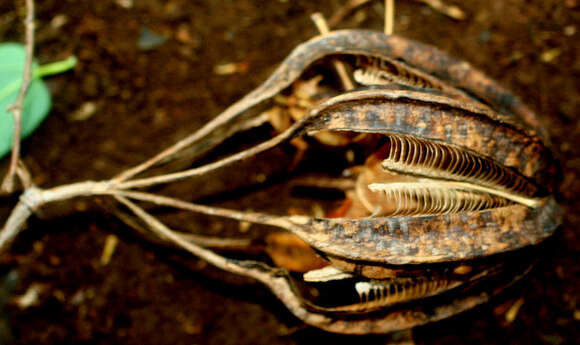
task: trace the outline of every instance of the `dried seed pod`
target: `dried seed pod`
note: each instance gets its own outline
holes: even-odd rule
[[[280,216],[264,213],[251,213],[192,204],[127,192],[125,196],[193,211],[283,228],[301,238],[333,265],[333,272],[307,273],[304,277],[256,264],[235,261],[245,272],[268,285],[293,313],[307,323],[333,332],[350,333],[383,333],[407,328],[445,318],[484,302],[527,272],[534,261],[533,251],[525,248],[539,243],[551,235],[560,223],[561,213],[554,199],[556,165],[549,150],[547,140],[534,114],[514,96],[465,62],[454,59],[434,48],[396,36],[361,30],[345,30],[318,37],[297,47],[265,83],[229,108],[195,135],[191,141],[206,138],[197,148],[207,150],[238,129],[242,129],[259,107],[287,88],[310,68],[321,66],[329,59],[340,59],[362,84],[360,89],[330,97],[313,107],[298,121],[274,138],[212,164],[158,180],[163,181],[198,175],[257,154],[302,135],[313,135],[319,132],[346,133],[351,137],[369,133],[380,144],[369,149],[377,151],[372,163],[365,166],[355,182],[352,204],[365,204],[366,214],[354,216],[342,211],[343,218],[322,218],[303,216]],[[146,185],[133,181],[131,187]]]
[[[423,85],[434,85],[435,90],[439,89],[460,98],[473,98],[484,102],[501,113],[501,120],[507,123],[526,124],[532,132],[537,133],[545,140],[545,135],[533,112],[516,97],[479,71],[474,69],[466,62],[452,58],[435,48],[394,35],[387,36],[378,32],[363,30],[339,30],[323,36],[316,37],[298,46],[293,51],[264,83],[228,108],[221,114],[197,132],[178,144],[180,148],[191,146],[189,150],[194,156],[208,151],[229,137],[238,132],[266,122],[267,118],[257,118],[251,110],[267,102],[300,78],[307,68],[327,58],[338,58],[351,63],[352,69],[356,69],[356,59],[384,61],[381,65],[386,65],[388,61],[400,70],[406,69],[409,73],[398,73],[405,76],[411,74],[418,80],[424,80]],[[123,177],[132,175],[135,171],[128,171]],[[406,84],[418,85],[417,81]]]
[[[414,138],[415,142],[430,142],[431,153],[423,153],[436,161],[425,166],[418,155],[397,172],[402,174],[427,176],[432,179],[444,179],[439,186],[453,181],[464,190],[471,190],[471,194],[486,195],[494,207],[479,208],[479,212],[458,212],[425,218],[419,216],[369,219],[293,219],[301,228],[294,232],[320,250],[331,255],[351,259],[396,264],[437,262],[473,258],[516,249],[539,242],[551,234],[559,222],[559,210],[548,191],[552,189],[549,170],[554,166],[547,148],[525,128],[507,124],[498,118],[502,117],[485,106],[456,101],[448,97],[428,94],[419,91],[374,89],[353,92],[337,96],[312,110],[311,118],[326,120],[314,122],[310,128],[341,131],[357,131],[387,135],[390,139],[400,137],[400,133]],[[436,153],[444,148],[455,155],[444,164],[437,161]],[[481,171],[482,164],[487,164],[489,171]],[[419,125],[420,121],[429,122],[426,126]],[[374,181],[386,185],[389,181]],[[439,200],[444,202],[446,193]],[[539,190],[540,184],[546,190]]]

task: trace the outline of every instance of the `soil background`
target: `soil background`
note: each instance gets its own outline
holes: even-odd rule
[[[320,10],[328,19],[344,5],[344,1],[152,0],[46,0],[37,2],[37,59],[43,64],[76,55],[80,61],[73,71],[48,79],[54,105],[50,116],[24,144],[24,159],[39,186],[46,187],[90,179],[106,179],[147,158],[196,129],[262,82],[296,45],[318,34],[309,15]],[[341,336],[303,326],[262,286],[250,280],[223,273],[190,256],[145,241],[107,212],[95,212],[88,202],[80,200],[34,220],[12,248],[0,258],[0,344],[286,344],[347,343],[386,344],[389,336]],[[558,197],[566,213],[561,229],[539,252],[542,260],[529,276],[489,303],[447,320],[414,329],[413,336],[416,344],[580,344],[579,208],[580,204],[580,113],[580,0],[447,1],[459,5],[468,16],[463,20],[452,19],[417,1],[401,0],[396,3],[395,33],[435,46],[478,67],[518,95],[536,111],[552,137],[552,145],[561,162],[563,174]],[[383,30],[383,2],[373,0],[346,17],[337,27]],[[21,1],[1,1],[0,6],[0,41],[22,41]],[[120,238],[109,264],[99,264],[106,237],[112,233]],[[214,72],[215,65],[237,63],[236,74],[220,75]],[[16,198],[1,199],[0,219],[5,219]],[[22,307],[21,297],[32,288],[39,293],[30,306]],[[513,322],[506,321],[507,311],[521,304]],[[213,229],[211,220],[203,219],[191,226]],[[6,158],[0,167],[5,171]]]

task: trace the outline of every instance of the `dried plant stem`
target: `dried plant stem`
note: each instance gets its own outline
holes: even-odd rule
[[[316,175],[312,176],[306,176],[300,177],[293,179],[288,182],[291,186],[308,187],[324,189],[335,189],[344,191],[351,190],[355,189],[356,183],[353,179],[349,178],[330,178],[327,176],[321,176]]]
[[[115,180],[96,182],[91,181],[67,185],[45,190],[34,187],[27,188],[22,195],[18,204],[14,209],[0,233],[0,252],[5,249],[8,245],[23,228],[26,220],[31,216],[34,210],[48,203],[83,196],[114,195],[120,191],[132,188],[145,187],[180,180],[188,177],[201,175],[224,166],[246,158],[269,149],[291,138],[302,130],[305,125],[305,121],[295,123],[292,127],[275,137],[252,148],[198,168],[187,170],[181,172],[126,182],[119,182]]]
[[[253,276],[253,272],[242,268],[230,262],[225,258],[184,239],[153,216],[139,206],[123,196],[117,194],[114,198],[131,210],[135,215],[146,223],[151,231],[161,238],[167,239],[200,258],[220,268],[233,273],[243,274]]]
[[[30,84],[31,76],[32,63],[34,51],[34,35],[35,25],[34,21],[35,13],[34,0],[26,0],[26,16],[24,21],[25,27],[25,42],[26,56],[22,79],[22,83],[15,103],[7,109],[12,112],[14,128],[13,135],[13,143],[9,168],[0,188],[3,193],[13,193],[15,186],[15,179],[18,174],[18,170],[20,158],[21,120],[24,100]]]
[[[8,218],[0,233],[0,252],[5,251],[7,247],[12,241],[24,228],[26,220],[39,208],[49,203],[80,197],[96,196],[101,195],[121,196],[156,204],[199,213],[279,227],[288,229],[293,225],[287,217],[270,215],[258,213],[250,213],[195,204],[176,199],[143,192],[120,190],[110,181],[87,181],[43,190],[36,187],[30,187],[21,195],[20,200]],[[188,238],[187,234],[182,234],[182,240],[190,242],[199,242],[201,238]],[[233,243],[218,243],[214,241],[211,246],[229,246]],[[232,244],[238,247],[242,242]]]
[[[118,189],[126,189],[148,187],[159,184],[167,183],[185,179],[190,177],[203,175],[211,171],[236,162],[268,150],[285,141],[290,139],[303,129],[305,122],[297,122],[292,127],[273,138],[244,151],[234,154],[216,162],[207,164],[203,166],[169,174],[155,176],[149,178],[137,179],[124,182],[120,182],[115,179],[112,180]]]
[[[362,6],[372,0],[350,0],[343,6],[332,15],[328,22],[329,27],[334,27],[342,21],[346,16],[357,8]]]
[[[128,180],[153,166],[167,158],[172,156],[189,146],[205,137],[207,135],[221,125],[225,124],[232,117],[223,117],[219,116],[197,131],[162,151],[153,157],[142,163],[121,173],[112,180],[118,182],[122,182]]]
[[[465,20],[466,16],[465,12],[458,7],[458,6],[446,4],[443,0],[418,0],[417,1],[421,2],[430,7],[436,11],[441,13],[453,19],[458,20]]]
[[[178,234],[187,241],[195,244],[202,247],[206,248],[210,248],[220,250],[246,250],[252,247],[253,243],[252,239],[246,238],[220,238],[212,236],[205,236],[182,232]]]
[[[251,212],[245,212],[222,208],[196,204],[173,198],[149,193],[133,191],[117,191],[111,192],[116,196],[121,196],[136,200],[148,202],[158,205],[209,215],[260,224],[278,227],[286,229],[290,229],[294,225],[290,222],[289,217],[272,215],[263,213]]]
[[[33,211],[28,205],[20,201],[13,210],[11,214],[5,223],[4,227],[0,233],[0,253],[6,250],[8,246],[19,233],[23,230],[26,220],[32,215]]]
[[[282,269],[274,269],[260,262],[237,260],[227,258],[187,241],[174,232],[153,216],[140,207],[123,196],[117,195],[114,197],[121,203],[130,209],[133,213],[147,224],[153,232],[159,236],[167,239],[201,259],[223,270],[231,273],[238,274],[253,278],[261,282],[270,288],[270,289],[295,316],[309,324],[330,324],[333,320],[329,317],[306,310],[299,299],[292,290],[287,277],[286,271]]]
[[[395,0],[385,0],[385,22],[384,31],[386,35],[392,35],[393,33],[394,28]]]
[[[158,164],[172,158],[189,147],[205,138],[221,126],[228,125],[231,127],[226,133],[212,139],[213,145],[219,144],[219,143],[235,133],[259,126],[268,120],[267,116],[260,116],[249,119],[244,122],[237,124],[231,124],[230,122],[243,112],[250,105],[256,104],[276,93],[276,89],[265,90],[258,88],[228,108],[209,122],[203,127],[152,157],[144,162],[124,171],[111,180],[117,183],[129,180],[137,175]],[[207,147],[207,142],[200,146]]]
[[[34,184],[32,181],[32,177],[29,171],[22,161],[20,159],[18,165],[17,169],[17,173],[20,179],[22,186],[26,189],[33,186]]]
[[[21,195],[20,200],[8,218],[4,226],[0,232],[0,252],[5,251],[7,247],[17,235],[21,232],[27,219],[32,215],[34,211],[46,204],[56,201],[60,201],[83,196],[107,195],[112,193],[111,183],[107,181],[100,182],[88,181],[86,182],[76,183],[57,187],[47,190],[43,190],[36,187],[30,187]]]
[[[219,128],[226,125],[232,127],[232,120],[234,120],[250,107],[271,97],[281,90],[282,87],[288,86],[286,80],[282,80],[272,77],[259,87],[228,108],[204,126],[195,132],[162,151],[153,157],[117,175],[112,181],[118,183],[125,182],[152,167],[174,156],[181,151],[209,136]],[[347,89],[351,88],[348,83],[352,86],[352,81],[345,81]],[[288,72],[284,68],[280,68],[278,73],[284,73]],[[248,126],[238,125],[236,130],[240,130]],[[217,141],[214,139],[212,145]],[[251,120],[246,123],[253,123]],[[230,130],[229,134],[234,133]],[[209,144],[205,141],[204,145]]]
[[[259,251],[263,249],[261,244],[255,242],[250,238],[226,238],[220,237],[199,235],[188,232],[180,231],[176,231],[183,239],[205,248],[210,248],[222,251],[241,251],[248,252],[254,250]],[[134,216],[133,216],[116,208],[110,211],[125,224],[141,233],[149,233],[149,231],[143,227],[141,223],[137,222]]]
[[[354,89],[354,84],[349,76],[343,63],[339,61],[333,61],[333,65],[339,76],[343,87],[346,90],[350,90]],[[320,12],[317,12],[313,14],[312,13],[311,18],[322,35],[327,35],[330,31],[330,30],[324,17]]]

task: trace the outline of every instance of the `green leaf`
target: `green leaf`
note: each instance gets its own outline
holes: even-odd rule
[[[7,108],[15,102],[21,85],[26,55],[24,46],[16,43],[2,43],[0,47],[0,159],[12,149],[13,125],[12,113],[8,112]],[[70,57],[69,59],[54,63],[40,66],[34,61],[32,68],[31,82],[23,105],[21,134],[23,138],[31,134],[47,115],[51,106],[51,96],[41,77],[43,76],[62,72],[71,68],[76,64],[76,57]]]

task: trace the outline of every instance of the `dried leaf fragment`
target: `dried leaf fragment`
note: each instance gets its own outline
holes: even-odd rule
[[[249,62],[245,61],[241,61],[243,62],[234,62],[219,64],[214,66],[214,74],[219,75],[229,75],[239,73],[243,73],[247,71],[249,67]]]
[[[268,235],[266,239],[266,251],[277,266],[286,268],[291,271],[300,272],[306,272],[318,269],[329,265],[329,263],[318,256],[309,244],[305,242],[295,235],[289,233],[277,232]]]
[[[521,298],[514,303],[506,313],[505,315],[505,319],[507,323],[512,323],[516,318],[519,311],[525,300]]]

